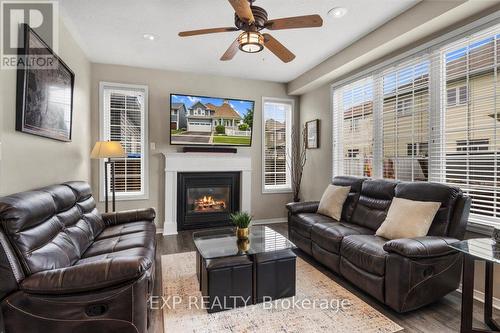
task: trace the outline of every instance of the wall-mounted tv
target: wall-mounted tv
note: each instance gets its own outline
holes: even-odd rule
[[[254,106],[254,101],[224,98],[176,94],[170,94],[170,144],[177,145],[245,146],[251,146],[252,138]]]

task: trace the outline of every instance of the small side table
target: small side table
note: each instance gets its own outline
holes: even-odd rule
[[[494,264],[500,264],[500,245],[497,245],[494,240],[486,238],[471,239],[458,242],[448,245],[451,247],[463,253],[462,301],[461,318],[461,327],[460,332],[465,333],[488,332],[500,332],[500,325],[493,319],[492,312],[493,286],[493,272]],[[475,260],[481,260],[485,262],[485,291],[484,314],[484,322],[492,331],[472,328],[473,309],[474,275],[474,270]]]

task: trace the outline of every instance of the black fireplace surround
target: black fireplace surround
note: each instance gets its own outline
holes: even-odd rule
[[[240,172],[184,172],[177,175],[177,225],[178,231],[214,227],[226,226],[230,225],[230,214],[236,212],[240,209]]]

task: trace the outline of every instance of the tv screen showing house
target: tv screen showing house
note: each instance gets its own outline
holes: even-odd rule
[[[238,146],[250,146],[252,141],[253,118],[254,108],[254,101],[211,97],[176,94],[171,94],[170,103],[170,143],[176,145],[205,145]]]

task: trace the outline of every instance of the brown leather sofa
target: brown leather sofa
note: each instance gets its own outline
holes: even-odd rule
[[[101,214],[97,210],[90,186],[84,182],[70,182],[12,195],[0,199],[0,290],[1,308],[6,332],[73,332],[127,332],[142,333],[147,332],[149,312],[147,302],[153,288],[155,249],[155,210],[149,209]]]
[[[381,302],[401,313],[419,308],[436,300],[454,290],[459,286],[461,275],[461,255],[446,245],[463,238],[469,214],[471,200],[457,188],[430,182],[401,182],[382,180],[374,180],[345,176],[335,178],[332,184],[351,187],[350,193],[344,205],[340,222],[316,213],[319,202],[307,202],[291,203],[287,205],[289,213],[288,221],[289,237],[298,247],[334,272],[340,275]],[[388,240],[374,235],[384,219],[394,196],[411,200],[441,202],[441,206],[433,221],[427,236],[418,238]]]

